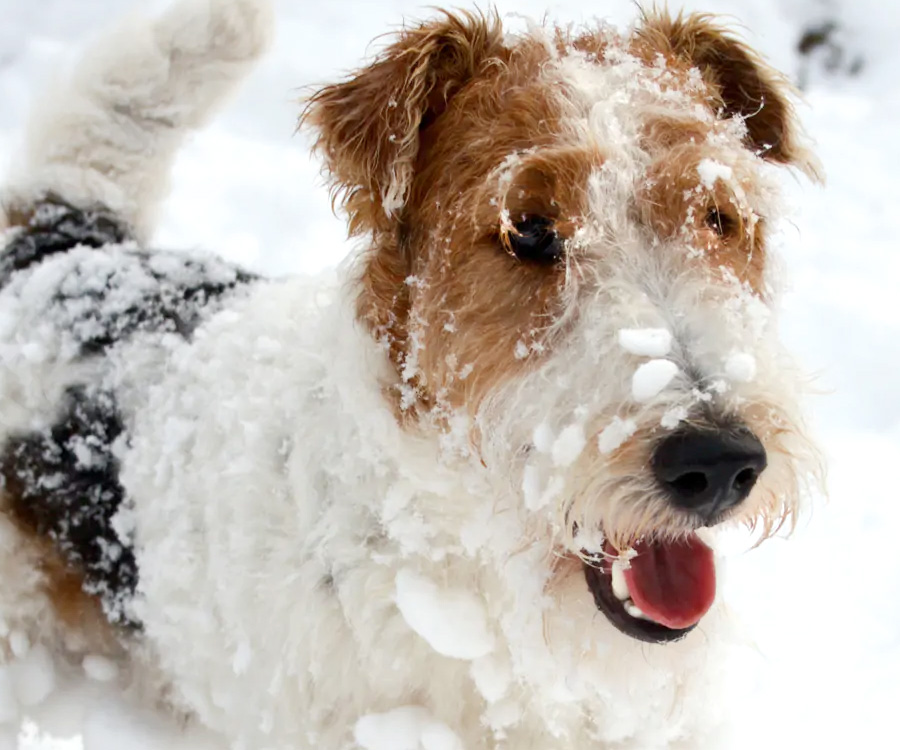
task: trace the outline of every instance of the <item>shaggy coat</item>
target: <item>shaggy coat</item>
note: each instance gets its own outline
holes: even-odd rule
[[[211,728],[236,749],[648,748],[721,748],[729,651],[738,640],[716,590],[711,545],[718,529],[747,524],[762,538],[795,519],[816,461],[798,413],[798,373],[774,331],[778,271],[768,237],[780,205],[774,167],[788,165],[814,175],[782,78],[709,16],[644,15],[631,30],[532,26],[514,34],[492,14],[445,13],[401,31],[366,68],[309,96],[300,123],[314,134],[334,195],[364,247],[331,279],[264,281],[217,260],[146,247],[176,148],[188,131],[202,124],[265,46],[270,17],[265,0],[180,0],[158,20],[133,24],[102,38],[59,91],[42,99],[30,125],[21,169],[4,194],[8,229],[0,256],[0,657],[0,680],[18,660],[51,654],[61,662],[100,652],[119,661],[125,689]],[[740,502],[709,512],[682,507],[656,467],[661,444],[690,430],[750,435],[764,458],[741,476]],[[654,579],[668,594],[648,594],[646,558]],[[698,570],[695,585],[674,580]]]

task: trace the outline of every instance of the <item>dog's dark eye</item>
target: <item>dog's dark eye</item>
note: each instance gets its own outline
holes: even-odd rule
[[[726,237],[733,236],[737,229],[737,221],[732,217],[726,213],[721,211],[717,208],[710,208],[707,213],[705,221],[706,226],[713,230],[717,234],[721,237]]]
[[[557,262],[563,256],[563,241],[553,227],[553,222],[549,219],[539,216],[526,216],[516,223],[508,235],[508,241],[510,249],[519,260],[544,265],[549,265]]]

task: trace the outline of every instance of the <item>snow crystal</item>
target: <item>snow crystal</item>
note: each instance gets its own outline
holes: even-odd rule
[[[702,159],[696,168],[702,184],[709,189],[713,188],[717,180],[727,181],[731,179],[732,175],[732,168],[709,158]]]
[[[611,453],[621,446],[628,438],[635,433],[637,426],[634,420],[615,417],[611,423],[601,432],[598,438],[598,446],[600,453],[605,454]]]
[[[657,328],[646,328],[642,329],[620,329],[618,333],[618,342],[621,347],[630,353],[642,356],[659,357],[664,357],[669,354],[672,344],[672,335],[667,329]]]
[[[601,529],[595,526],[579,526],[578,530],[575,536],[574,541],[575,546],[579,549],[591,554],[601,554],[605,541],[605,537]]]
[[[744,383],[752,381],[756,375],[757,365],[755,357],[748,353],[734,353],[726,360],[725,367],[725,373],[732,381]]]
[[[637,368],[632,379],[632,395],[635,401],[642,403],[652,400],[664,390],[679,373],[679,367],[669,359],[653,359]]]
[[[688,416],[688,411],[686,407],[681,406],[677,406],[666,411],[663,415],[660,421],[661,426],[668,429],[676,429],[681,422],[686,420]]]
[[[586,443],[583,426],[577,423],[570,425],[563,430],[554,442],[551,451],[554,467],[567,467],[574,463],[581,453]]]
[[[415,706],[404,706],[385,713],[365,715],[358,720],[354,728],[354,738],[357,744],[365,750],[462,750],[463,746],[457,735],[444,724],[434,719],[426,709]]]
[[[118,666],[111,660],[105,657],[98,655],[87,655],[83,660],[82,665],[84,670],[88,677],[98,682],[110,682],[116,679],[118,675]]]
[[[484,656],[493,649],[493,637],[489,630],[484,605],[481,599],[465,590],[441,588],[427,578],[409,569],[403,569],[396,576],[396,602],[406,623],[438,652],[446,656],[462,659],[474,659]]]
[[[514,354],[515,358],[519,360],[527,358],[529,353],[529,349],[527,345],[524,341],[520,340],[515,344]]]

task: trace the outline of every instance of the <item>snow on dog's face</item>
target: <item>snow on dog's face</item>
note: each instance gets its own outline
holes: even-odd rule
[[[792,366],[780,350],[773,329],[766,231],[779,206],[770,165],[787,163],[814,174],[814,164],[799,143],[782,81],[748,50],[703,17],[650,17],[624,37],[606,28],[580,33],[539,28],[517,37],[503,36],[498,20],[474,15],[449,16],[403,32],[370,68],[313,96],[305,117],[318,131],[318,144],[350,216],[352,232],[373,238],[361,264],[358,316],[389,349],[398,371],[397,404],[405,420],[464,438],[491,472],[510,478],[523,506],[545,523],[558,548],[581,559],[594,601],[621,630],[642,640],[669,641],[694,626],[712,603],[716,585],[712,555],[695,531],[730,519],[770,530],[794,514],[810,451],[800,431]]]

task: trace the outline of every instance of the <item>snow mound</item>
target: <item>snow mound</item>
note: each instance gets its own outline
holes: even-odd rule
[[[494,639],[488,628],[487,618],[483,602],[469,592],[459,589],[442,589],[427,578],[409,569],[403,569],[396,576],[396,601],[401,613],[407,624],[439,653],[454,658],[470,660],[484,656],[493,650]]]

